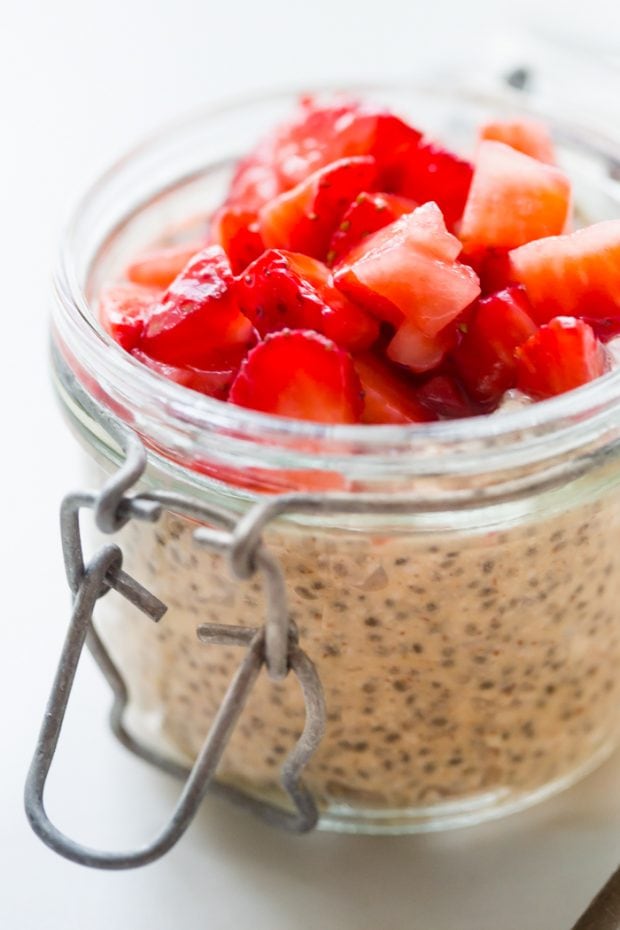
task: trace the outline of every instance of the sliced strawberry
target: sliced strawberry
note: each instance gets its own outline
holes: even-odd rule
[[[416,388],[410,380],[392,366],[370,352],[356,357],[354,361],[364,392],[364,401],[363,422],[378,424],[399,424],[429,421],[435,419],[431,411],[419,402],[416,395]]]
[[[273,199],[262,208],[259,215],[259,225],[262,238],[267,248],[277,248],[304,253],[316,258],[325,259],[333,232],[339,225],[348,206],[362,191],[372,189],[377,179],[376,162],[370,157],[358,157],[337,161],[317,171],[294,188]]]
[[[229,388],[237,373],[236,369],[222,371],[216,370],[203,370],[191,367],[178,367],[169,365],[151,358],[139,349],[134,349],[131,354],[140,362],[161,376],[198,392],[221,399],[226,399]]]
[[[359,421],[363,407],[363,396],[360,382],[350,356],[330,341],[311,331],[283,330],[269,335],[248,354],[230,390],[229,401],[241,406],[286,417],[328,423],[354,423]]]
[[[446,354],[453,345],[455,336],[454,331],[449,327],[432,336],[422,333],[415,324],[405,321],[398,329],[387,348],[386,354],[392,361],[406,366],[416,373],[422,373],[436,368],[442,361]]]
[[[399,193],[419,203],[432,201],[438,204],[443,213],[447,227],[452,228],[462,216],[472,179],[473,171],[472,164],[449,151],[431,142],[425,141],[410,152],[405,172],[398,188]]]
[[[440,374],[432,377],[418,388],[417,395],[419,402],[431,412],[435,418],[444,419],[453,419],[473,416],[478,412],[471,403],[462,387],[456,379],[446,374]]]
[[[557,168],[542,163],[500,142],[482,141],[479,147],[475,173],[461,224],[460,235],[467,253],[482,248],[511,249],[541,237],[552,236],[563,232],[570,217],[571,203],[571,187],[567,176]]]
[[[537,399],[547,398],[576,388],[604,374],[608,367],[606,352],[589,325],[573,317],[555,317],[516,350],[518,374],[517,384],[520,390]]]
[[[459,259],[470,265],[476,273],[480,281],[481,292],[484,297],[515,284],[514,275],[511,263],[509,250],[497,248],[482,248],[468,252],[465,248]]]
[[[227,254],[232,270],[235,275],[239,274],[264,251],[265,247],[260,234],[257,213],[227,204],[215,213],[211,226],[211,237],[213,241],[221,246]]]
[[[544,123],[534,119],[526,118],[514,118],[516,119],[491,121],[483,125],[480,131],[480,139],[501,142],[531,157],[548,164],[554,165],[556,162],[554,146],[548,130]]]
[[[543,323],[555,316],[568,315],[586,319],[606,338],[620,332],[620,220],[612,220],[593,225],[570,234],[533,242],[512,252],[510,256],[515,278],[524,285],[533,307],[534,320]]]
[[[326,264],[298,253],[268,250],[248,268],[236,285],[236,295],[241,309],[262,336],[283,329],[312,329],[330,338],[342,348],[357,351],[367,348],[378,339],[379,327],[375,319],[354,304],[334,286],[332,276]]]
[[[125,275],[129,281],[146,286],[155,287],[163,289],[169,286],[185,267],[193,256],[205,248],[205,241],[201,240],[172,246],[149,250],[137,256],[126,268]]]
[[[406,319],[426,335],[433,336],[455,319],[480,293],[478,278],[472,268],[455,261],[462,247],[459,241],[447,231],[442,215],[436,204],[428,203],[407,214],[371,236],[351,252],[335,272],[335,284],[345,293],[373,313],[397,326]]]
[[[239,310],[233,292],[234,281],[228,260],[220,246],[214,245],[197,254],[170,286],[150,315],[138,347],[150,357],[174,366],[224,370],[236,367],[253,339],[253,328],[250,322]]]
[[[304,181],[314,172],[339,159],[371,155],[376,158],[384,187],[398,184],[403,165],[408,160],[409,154],[419,143],[420,133],[386,110],[343,97],[323,105],[311,97],[304,97],[291,120],[276,128],[237,168],[230,189],[228,201],[255,210],[270,200]]]
[[[497,403],[505,392],[516,385],[517,373],[516,349],[538,330],[530,315],[531,307],[524,291],[518,287],[513,287],[480,300],[474,306],[466,324],[466,331],[452,356],[457,370],[470,395],[483,404]]]
[[[351,249],[359,244],[371,234],[383,228],[406,213],[412,212],[417,205],[414,201],[394,194],[363,192],[353,201],[344,214],[341,223],[331,237],[326,261],[332,266],[344,258]]]
[[[134,285],[115,285],[102,293],[99,302],[99,318],[103,327],[116,342],[127,351],[134,349],[141,339],[147,317],[161,295],[161,290]]]

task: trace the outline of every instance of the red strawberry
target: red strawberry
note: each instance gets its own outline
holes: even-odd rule
[[[194,241],[194,242],[149,250],[137,256],[126,268],[125,275],[132,282],[146,286],[161,288],[167,288],[177,276],[185,267],[193,256],[206,247],[204,241]]]
[[[419,402],[431,412],[435,418],[444,419],[452,419],[468,417],[474,415],[478,412],[467,397],[461,386],[456,379],[448,375],[442,374],[431,378],[418,388],[417,394]]]
[[[417,400],[415,386],[392,366],[371,353],[366,353],[355,358],[355,366],[361,382],[364,393],[364,403],[363,422],[378,424],[403,424],[417,422],[424,422],[435,419],[431,411]]]
[[[407,214],[371,236],[351,252],[335,272],[335,284],[351,298],[378,316],[398,327],[405,318],[427,336],[434,336],[460,314],[480,293],[478,278],[470,267],[455,261],[462,248],[460,242],[447,231],[440,211],[436,204],[428,203]]]
[[[332,236],[327,255],[328,264],[332,265],[337,263],[349,252],[371,234],[383,228],[404,214],[411,212],[417,206],[414,201],[392,194],[363,192],[353,201],[344,214],[340,224]]]
[[[99,305],[99,318],[103,327],[116,342],[127,351],[131,351],[140,341],[148,315],[152,308],[157,302],[161,294],[160,290],[134,285],[117,285],[108,289],[101,294]]]
[[[432,336],[426,335],[419,330],[415,324],[405,321],[398,329],[387,348],[387,355],[392,361],[406,366],[416,373],[422,373],[437,367],[454,343],[455,334],[451,326]]]
[[[264,251],[264,244],[260,235],[257,213],[229,205],[223,207],[215,213],[212,221],[211,230],[212,240],[223,248],[227,255],[234,274],[239,274]]]
[[[229,401],[241,406],[286,417],[334,424],[359,422],[363,406],[363,396],[360,382],[350,356],[330,341],[311,331],[284,330],[269,335],[248,354],[230,390]]]
[[[453,153],[431,142],[425,141],[409,154],[405,172],[398,188],[399,193],[419,203],[432,201],[438,204],[444,216],[446,224],[450,229],[461,218],[468,195],[473,173],[473,165]]]
[[[544,123],[534,119],[522,118],[516,118],[511,120],[500,120],[488,122],[482,126],[480,133],[480,140],[489,140],[501,142],[521,152],[542,162],[554,165],[556,163],[554,147],[548,130]]]
[[[340,160],[328,165],[313,174],[294,188],[273,199],[262,208],[259,215],[259,225],[263,241],[268,248],[276,248],[305,253],[313,257],[322,259],[326,257],[331,237],[341,221],[344,213],[351,202],[362,191],[372,189],[376,181],[377,173],[375,160],[367,156]]]
[[[236,370],[216,371],[203,370],[191,367],[180,368],[157,361],[151,358],[139,349],[134,349],[131,354],[140,362],[161,376],[198,392],[221,399],[225,399],[230,385],[236,375]]]
[[[570,217],[571,203],[571,187],[567,176],[557,168],[542,163],[500,142],[482,141],[479,146],[476,168],[460,229],[460,236],[468,253],[481,248],[511,249],[533,240],[563,232]]]
[[[572,317],[555,317],[516,350],[518,379],[517,384],[520,390],[537,399],[542,399],[574,389],[604,374],[608,366],[604,348],[597,339],[591,327],[585,323]]]
[[[248,268],[237,284],[236,296],[240,307],[261,335],[283,329],[312,329],[327,336],[343,348],[358,351],[373,345],[379,334],[379,326],[373,318],[346,298],[334,285],[329,268],[319,261],[298,253],[268,250]]]
[[[236,367],[254,338],[252,324],[239,310],[233,292],[234,281],[228,260],[220,246],[214,245],[197,254],[170,286],[150,315],[138,347],[150,357],[174,366],[224,370]]]
[[[523,289],[512,287],[480,300],[474,306],[465,326],[466,330],[459,345],[452,355],[458,372],[469,393],[478,401],[484,404],[496,404],[507,390],[515,386],[517,377],[517,362],[515,353],[518,347],[538,330],[530,316],[531,308]]]
[[[510,256],[515,278],[524,285],[533,307],[533,317],[539,322],[545,322],[556,316],[566,315],[584,318],[603,336],[610,336],[620,332],[620,219],[596,224],[570,234],[533,242],[512,252]]]
[[[487,296],[504,289],[515,284],[514,275],[511,263],[509,250],[497,248],[480,248],[470,253],[464,250],[459,259],[471,266],[479,277],[482,295]]]

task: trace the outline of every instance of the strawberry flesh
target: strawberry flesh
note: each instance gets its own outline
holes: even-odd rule
[[[355,367],[360,379],[364,394],[363,422],[371,424],[403,424],[429,421],[435,419],[431,410],[418,400],[415,385],[394,367],[373,353],[366,353],[355,358]]]
[[[271,334],[249,352],[230,390],[229,398],[231,402],[241,406],[286,417],[314,421],[329,424],[351,424],[359,421],[363,410],[363,395],[360,381],[350,356],[330,341],[312,331],[294,330],[284,330]]]
[[[517,384],[520,390],[536,399],[543,399],[572,390],[604,374],[608,367],[608,361],[603,347],[588,324],[572,317],[556,317],[542,327],[521,346],[516,350],[517,362]]]
[[[341,223],[332,235],[327,255],[328,264],[333,265],[339,262],[355,247],[373,233],[383,228],[406,213],[412,212],[417,205],[414,201],[394,194],[363,192],[352,202],[344,214]]]
[[[185,267],[194,255],[205,248],[205,241],[196,241],[194,242],[149,250],[136,257],[127,267],[125,271],[126,278],[131,282],[145,286],[164,289],[169,286]]]
[[[203,370],[191,367],[178,367],[169,365],[151,358],[139,349],[134,349],[131,354],[140,362],[161,376],[200,393],[222,399],[226,399],[229,388],[236,375],[236,370],[217,371]]]
[[[182,367],[189,366],[206,369],[228,370],[238,364],[253,340],[253,329],[251,323],[239,310],[234,295],[234,280],[227,257],[220,246],[214,245],[195,255],[185,269],[173,282],[150,314],[138,347],[150,357],[170,365]]]
[[[149,314],[161,295],[161,291],[137,285],[125,285],[121,284],[109,288],[102,293],[99,302],[99,318],[103,327],[116,342],[129,353],[139,344]]]
[[[425,141],[411,152],[397,192],[419,203],[436,202],[443,213],[447,227],[452,229],[462,216],[468,196],[473,174],[473,165],[446,149],[431,142]]]
[[[264,251],[264,245],[259,231],[258,216],[256,212],[233,206],[224,206],[214,214],[211,226],[211,235],[212,241],[220,245],[224,250],[230,262],[231,268],[235,275],[239,274]]]
[[[418,388],[417,396],[419,401],[436,419],[455,419],[467,417],[474,415],[478,412],[472,404],[463,388],[455,378],[447,374],[438,374],[428,379],[423,385]]]

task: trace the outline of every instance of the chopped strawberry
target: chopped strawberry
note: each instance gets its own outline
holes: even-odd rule
[[[234,281],[228,260],[220,246],[214,245],[197,254],[170,286],[149,316],[138,347],[150,357],[174,366],[224,370],[235,367],[243,356],[253,339],[253,328],[250,322],[239,310],[233,292]]]
[[[354,423],[359,421],[363,407],[363,396],[360,382],[350,356],[330,341],[311,331],[283,330],[269,335],[248,354],[230,390],[229,401],[241,406],[286,417],[328,423]]]
[[[432,336],[422,333],[415,324],[405,321],[398,329],[388,346],[386,354],[392,361],[406,366],[416,373],[426,372],[437,367],[453,344],[455,335],[450,327],[443,330]]]
[[[537,399],[547,398],[576,388],[604,374],[608,366],[605,350],[596,337],[591,327],[574,317],[555,317],[516,350],[518,371],[517,386],[525,393]]]
[[[140,362],[161,376],[198,392],[221,399],[226,399],[229,388],[237,373],[236,369],[222,371],[214,370],[203,370],[192,367],[175,367],[151,358],[139,349],[134,349],[131,354]]]
[[[593,225],[570,234],[533,242],[512,252],[510,256],[515,278],[524,285],[533,307],[533,317],[538,322],[546,322],[555,316],[567,315],[579,317],[588,321],[601,336],[609,337],[620,332],[620,220],[612,220]]]
[[[533,240],[563,232],[570,217],[571,203],[571,187],[567,176],[557,168],[540,162],[500,142],[482,141],[479,147],[475,173],[465,208],[460,233],[467,253],[482,248],[511,249]]]
[[[340,261],[353,247],[358,245],[371,234],[383,228],[406,213],[412,212],[417,205],[414,201],[392,194],[363,192],[353,201],[344,214],[341,222],[331,238],[327,255],[328,264],[333,265]]]
[[[410,153],[405,171],[398,189],[399,193],[419,203],[432,201],[438,204],[443,214],[448,227],[452,229],[461,217],[466,203],[472,179],[473,171],[472,164],[449,151],[431,142],[425,141]]]
[[[134,285],[124,285],[120,284],[109,288],[101,294],[99,302],[99,318],[103,327],[116,342],[129,353],[139,342],[143,332],[146,320],[152,308],[157,302],[161,294],[160,290]]]
[[[169,286],[185,267],[194,255],[205,248],[205,241],[195,241],[193,242],[150,250],[141,254],[125,268],[125,275],[129,281],[146,286],[155,287],[163,289]]]
[[[264,251],[264,246],[259,229],[257,213],[227,204],[216,212],[212,220],[211,231],[212,240],[223,248],[227,255],[234,274],[239,274]]]
[[[531,157],[548,164],[554,165],[556,162],[554,146],[548,130],[544,123],[534,119],[526,118],[514,118],[516,119],[490,121],[483,125],[480,131],[480,139],[501,142]]]
[[[349,204],[363,191],[373,188],[377,175],[376,162],[370,157],[359,157],[337,161],[319,170],[295,187],[270,201],[260,210],[259,225],[263,241],[268,248],[277,248],[304,253],[316,258],[325,259],[333,232],[338,227]]]
[[[517,378],[516,349],[538,330],[530,315],[531,307],[524,291],[518,287],[512,287],[480,300],[474,306],[465,327],[465,333],[452,356],[457,370],[470,395],[483,404],[496,404],[505,391],[515,386]]]
[[[400,424],[416,422],[424,422],[435,419],[430,410],[419,402],[416,396],[416,387],[395,368],[372,353],[366,353],[356,357],[354,361],[364,392],[364,401],[363,422],[378,424]]]
[[[498,248],[480,248],[470,253],[465,248],[459,259],[471,266],[477,274],[480,281],[481,292],[484,297],[515,284],[514,276],[511,263],[509,250]]]
[[[454,419],[472,416],[477,412],[468,398],[463,389],[456,379],[446,374],[440,374],[432,377],[418,388],[417,394],[419,402],[431,412],[437,419]]]
[[[370,155],[376,158],[385,188],[392,190],[399,181],[402,165],[406,163],[412,150],[418,145],[420,133],[386,110],[343,97],[323,105],[310,96],[301,99],[299,109],[288,122],[276,128],[238,167],[233,178],[228,199],[232,203],[256,210],[275,197],[303,182],[314,172],[339,159]]]
[[[405,215],[367,239],[351,252],[335,272],[335,284],[351,298],[378,316],[397,326],[405,319],[416,326],[425,335],[434,336],[460,314],[480,293],[478,278],[470,267],[455,261],[462,248],[460,242],[447,231],[442,215],[436,204],[428,203]]]
[[[236,285],[236,296],[241,310],[251,321],[261,336],[283,329],[312,329],[331,339],[342,348],[357,351],[367,348],[378,339],[379,327],[375,319],[354,304],[334,286],[331,272],[322,262],[298,253],[268,250],[247,269]]]

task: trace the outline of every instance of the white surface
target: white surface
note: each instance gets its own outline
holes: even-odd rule
[[[68,206],[86,182],[129,144],[163,120],[223,94],[332,76],[336,79],[409,74],[431,59],[449,59],[446,49],[468,49],[475,58],[492,48],[492,36],[502,14],[496,2],[414,4],[411,0],[384,0],[376,4],[314,0],[310,4],[175,2],[5,0],[0,9],[0,244],[3,318],[0,369],[3,439],[2,580],[0,822],[0,926],[9,930],[74,930],[193,928],[279,930],[565,930],[620,858],[620,760],[618,756],[577,788],[527,814],[494,825],[430,838],[380,839],[314,835],[300,840],[280,835],[217,803],[208,803],[182,844],[161,862],[135,873],[112,874],[87,871],[56,858],[31,835],[22,812],[22,784],[66,622],[67,599],[57,537],[57,505],[61,493],[77,481],[76,452],[51,401],[46,372],[46,306],[48,273],[59,226]],[[93,667],[86,662],[50,786],[48,807],[61,823],[87,841],[122,847],[152,833],[173,799],[177,784],[125,755],[104,728],[107,694]],[[511,3],[507,32],[520,20],[572,32],[607,44],[620,34],[616,0],[576,3]]]

